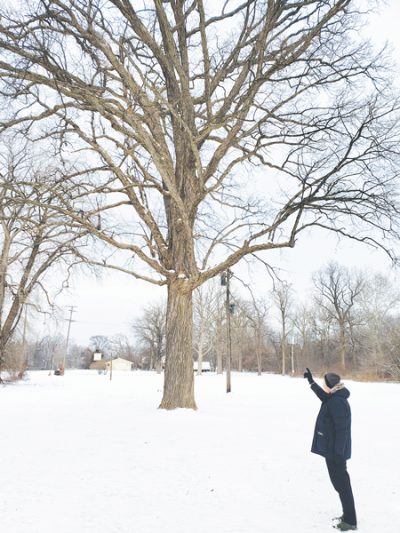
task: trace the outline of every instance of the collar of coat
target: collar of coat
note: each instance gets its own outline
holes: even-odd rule
[[[333,387],[330,391],[331,395],[332,394],[344,388],[345,387],[344,383],[340,382],[338,384]]]

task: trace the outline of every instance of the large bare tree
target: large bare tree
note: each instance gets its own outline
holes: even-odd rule
[[[21,127],[30,137],[45,136],[59,142],[59,155],[65,158],[73,152],[81,156],[81,171],[73,179],[82,180],[91,207],[84,208],[83,194],[64,203],[63,210],[108,246],[121,251],[113,261],[105,254],[87,259],[120,270],[155,284],[168,286],[165,384],[161,408],[195,407],[192,359],[192,290],[244,258],[279,248],[293,248],[301,231],[316,225],[378,246],[382,231],[387,237],[396,235],[398,208],[394,192],[398,149],[397,102],[393,101],[383,54],[374,55],[369,43],[362,42],[357,26],[359,1],[353,0],[252,0],[216,2],[169,0],[25,0],[14,10],[2,8],[0,24],[0,90],[3,98],[1,127]],[[116,218],[127,217],[123,227],[116,226]]]

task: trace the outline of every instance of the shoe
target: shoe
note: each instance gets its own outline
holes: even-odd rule
[[[357,530],[357,526],[348,524],[341,519],[339,523],[333,526],[335,528],[341,531],[346,531]]]
[[[343,515],[344,517],[343,513],[340,517],[336,517],[332,518],[332,521],[342,521],[343,519]]]

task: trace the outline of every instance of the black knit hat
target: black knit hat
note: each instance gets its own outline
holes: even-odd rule
[[[327,386],[331,389],[339,383],[341,379],[339,375],[335,373],[327,373],[324,377]]]

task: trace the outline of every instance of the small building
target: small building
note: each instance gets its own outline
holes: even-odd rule
[[[122,358],[117,358],[112,361],[112,369],[116,371],[131,371],[132,369],[133,362],[126,360]],[[110,369],[110,361],[107,361],[107,369]]]
[[[202,372],[207,372],[211,371],[210,362],[203,361],[202,364]],[[198,369],[198,362],[195,361],[194,364],[194,371],[197,371]]]
[[[122,358],[117,358],[112,360],[112,371],[131,371],[132,369],[133,362],[126,360]],[[110,370],[111,366],[111,361],[103,359],[102,360],[93,362],[89,368],[96,370]]]

